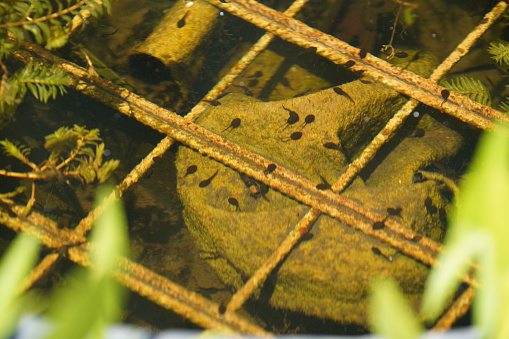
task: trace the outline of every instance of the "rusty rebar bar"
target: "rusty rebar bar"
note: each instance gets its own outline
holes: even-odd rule
[[[371,226],[374,222],[381,221],[386,217],[361,206],[353,201],[329,191],[321,191],[316,188],[316,184],[281,167],[268,176],[264,174],[265,168],[273,162],[249,151],[234,143],[150,102],[122,88],[102,79],[96,78],[87,79],[87,72],[82,68],[58,58],[36,46],[24,44],[25,49],[65,69],[75,80],[75,88],[90,96],[115,108],[126,115],[134,117],[143,123],[214,159],[255,179],[289,196],[321,211],[355,228],[392,246],[402,252],[428,265],[432,265],[436,253],[432,250],[423,248],[422,244],[411,241],[420,237],[417,233],[405,228],[394,220],[386,223],[391,226],[392,231],[384,230],[373,230]],[[20,57],[23,52],[17,52]]]
[[[39,279],[49,272],[52,267],[57,261],[61,255],[58,253],[50,253],[44,257],[42,261],[33,269],[18,288],[16,292],[20,294],[32,287]]]
[[[509,122],[509,118],[504,114],[496,110],[473,101],[466,97],[437,85],[431,81],[406,70],[401,69],[368,53],[364,54],[358,49],[329,35],[325,34],[298,21],[252,0],[231,0],[226,3],[215,0],[205,0],[263,29],[267,30],[285,40],[305,48],[314,47],[319,54],[338,64],[344,64],[351,61],[355,64],[350,69],[363,72],[363,75],[368,76],[403,94],[411,97],[429,106],[445,112],[465,122],[482,129],[490,129],[493,125],[491,119],[495,118],[502,121]],[[497,8],[504,9],[506,5],[499,4]],[[448,95],[445,99],[442,94],[445,90]]]
[[[235,80],[247,67],[269,44],[274,39],[274,34],[267,32],[252,46],[248,52],[243,55],[243,56],[230,70],[207,94],[200,103],[193,107],[191,111],[186,115],[186,119],[193,121],[203,112],[208,105],[207,101],[214,101],[223,93],[226,88],[232,84]],[[310,0],[296,0],[284,13],[290,17],[292,17]]]
[[[442,315],[438,321],[433,328],[433,330],[445,331],[451,328],[451,327],[458,319],[466,314],[470,308],[474,295],[474,288],[470,285],[454,302],[452,306],[448,309],[446,313]]]
[[[233,314],[226,316],[219,314],[220,305],[209,300],[176,284],[125,258],[120,258],[121,267],[116,276],[120,282],[142,295],[150,294],[150,299],[157,303],[161,306],[170,309],[192,321],[198,325],[231,333],[248,333],[267,337],[267,332],[240,316]],[[77,244],[72,241],[78,236],[72,230],[60,230],[63,232],[52,232],[54,222],[39,215],[35,218],[31,218],[33,213],[27,218],[12,216],[0,209],[0,222],[15,231],[19,232],[23,231],[31,234],[38,238],[44,246],[58,248],[69,246],[68,253],[71,260],[83,266],[89,266],[88,244],[84,239],[82,244]],[[54,256],[47,258],[43,266],[39,265],[42,272],[49,263],[55,260]],[[24,206],[19,206],[13,210],[22,210]],[[156,292],[149,294],[151,290]]]

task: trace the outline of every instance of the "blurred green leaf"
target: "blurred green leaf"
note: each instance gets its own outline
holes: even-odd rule
[[[412,310],[403,296],[400,292],[395,281],[391,278],[386,278],[377,280],[371,284],[372,288],[369,311],[369,321],[375,333],[380,335],[387,339],[411,339],[418,338],[424,330],[415,316]]]
[[[118,256],[126,253],[128,248],[126,220],[121,203],[117,201],[110,204],[99,217],[92,231],[90,257],[91,269],[79,268],[75,274],[75,280],[81,282],[81,285],[75,288],[57,291],[55,301],[50,310],[50,315],[55,321],[56,327],[50,338],[83,338],[89,336],[96,338],[101,337],[106,326],[117,319],[120,314],[123,296],[123,289],[112,276],[112,271],[118,267]],[[113,189],[101,186],[97,195],[96,204],[100,203],[111,193]]]
[[[469,179],[462,186],[457,206],[453,214],[450,226],[445,239],[445,249],[438,259],[439,264],[432,271],[423,297],[422,314],[437,317],[460,282],[460,273],[465,271],[469,261],[476,261],[481,268],[475,273],[480,287],[476,293],[473,306],[474,323],[481,329],[483,338],[509,338],[509,328],[502,326],[509,313],[509,299],[507,290],[509,285],[509,248],[506,243],[509,236],[509,210],[507,206],[509,202],[509,131],[507,127],[497,126],[493,133],[487,133],[482,136],[471,167]]]
[[[27,276],[36,263],[40,246],[38,241],[31,236],[23,233],[17,236],[4,255],[0,263],[0,338],[4,338],[9,337],[14,328],[21,306],[17,292],[22,282]]]

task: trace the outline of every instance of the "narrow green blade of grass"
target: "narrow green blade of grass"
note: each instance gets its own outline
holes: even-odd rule
[[[382,336],[386,339],[414,339],[419,337],[423,330],[422,326],[418,321],[409,305],[399,290],[395,281],[391,279],[388,278],[375,281],[372,285],[369,313],[369,322],[374,332]]]
[[[509,131],[507,127],[498,126],[494,132],[484,134],[481,139],[471,167],[470,176],[461,188],[460,196],[445,239],[445,249],[438,259],[438,265],[432,271],[424,293],[422,308],[422,315],[435,317],[439,315],[459,284],[460,274],[465,272],[469,261],[478,262],[481,268],[476,273],[480,287],[476,293],[473,306],[474,323],[481,329],[483,338],[506,338],[509,333],[502,335],[500,317],[502,307],[509,310],[505,305],[509,302],[505,291],[509,282],[509,247],[506,242],[509,237],[509,160]]]
[[[40,245],[38,241],[33,237],[23,233],[17,236],[4,255],[0,263],[0,338],[5,338],[9,336],[14,328],[16,320],[19,314],[20,305],[18,296],[16,292],[35,264],[37,259]]]
[[[115,280],[111,274],[118,266],[118,256],[126,253],[128,247],[126,221],[121,203],[115,202],[108,207],[98,219],[92,231],[91,239],[92,243],[90,257],[91,265],[90,269],[79,268],[74,274],[74,279],[80,283],[78,287],[57,291],[54,302],[49,313],[55,324],[55,329],[50,338],[71,338],[75,339],[87,337],[98,338],[102,337],[103,332],[107,325],[116,320],[120,313],[123,293],[122,287]],[[104,198],[108,196],[111,190],[102,188],[97,195],[96,204],[102,202]]]

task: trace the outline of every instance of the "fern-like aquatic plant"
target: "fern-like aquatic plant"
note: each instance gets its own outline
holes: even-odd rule
[[[76,125],[72,128],[62,127],[46,137],[45,148],[49,153],[48,159],[39,164],[30,161],[30,148],[26,146],[7,140],[0,141],[0,145],[6,154],[15,158],[30,168],[28,172],[14,172],[0,169],[0,175],[11,177],[35,180],[48,180],[56,178],[70,185],[70,179],[78,180],[85,184],[96,182],[104,183],[119,165],[119,161],[114,159],[103,162],[103,157],[105,146],[100,137],[97,129],[88,130],[84,127]],[[31,200],[28,204],[28,211],[35,202]],[[33,193],[36,185],[32,184]]]
[[[491,54],[493,59],[498,63],[505,67],[509,67],[509,42],[501,40],[498,41],[489,43],[491,44],[487,51]],[[509,113],[509,98],[506,97],[499,105],[499,109],[504,112]]]
[[[500,40],[495,42],[491,42],[489,47],[488,48],[488,54],[489,52],[492,56],[492,60],[493,59],[498,63],[505,66],[509,65],[509,43],[505,41]]]
[[[26,38],[30,38],[40,45],[44,45],[48,49],[53,49],[61,47],[66,44],[71,33],[77,28],[84,27],[87,21],[85,15],[97,17],[103,13],[104,7],[109,13],[110,9],[110,0],[48,0],[9,0],[0,2],[0,129],[13,118],[17,106],[22,100],[28,88],[36,98],[46,102],[51,97],[65,93],[64,86],[69,82],[65,72],[53,67],[48,68],[37,62],[31,62],[10,77],[7,68],[4,63],[12,52],[16,50]]]
[[[491,97],[489,92],[485,85],[481,81],[477,79],[461,76],[461,77],[447,81],[443,81],[443,86],[458,93],[462,94],[466,96],[475,101],[487,106],[491,106]]]

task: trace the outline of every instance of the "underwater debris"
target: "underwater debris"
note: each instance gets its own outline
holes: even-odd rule
[[[240,176],[245,185],[248,189],[250,193],[250,194],[253,198],[258,199],[262,194],[259,186],[256,180],[243,173],[239,173]]]
[[[372,229],[375,230],[379,230],[384,228],[385,226],[385,222],[384,224],[385,218],[384,221],[380,222],[376,222],[372,225]]]

